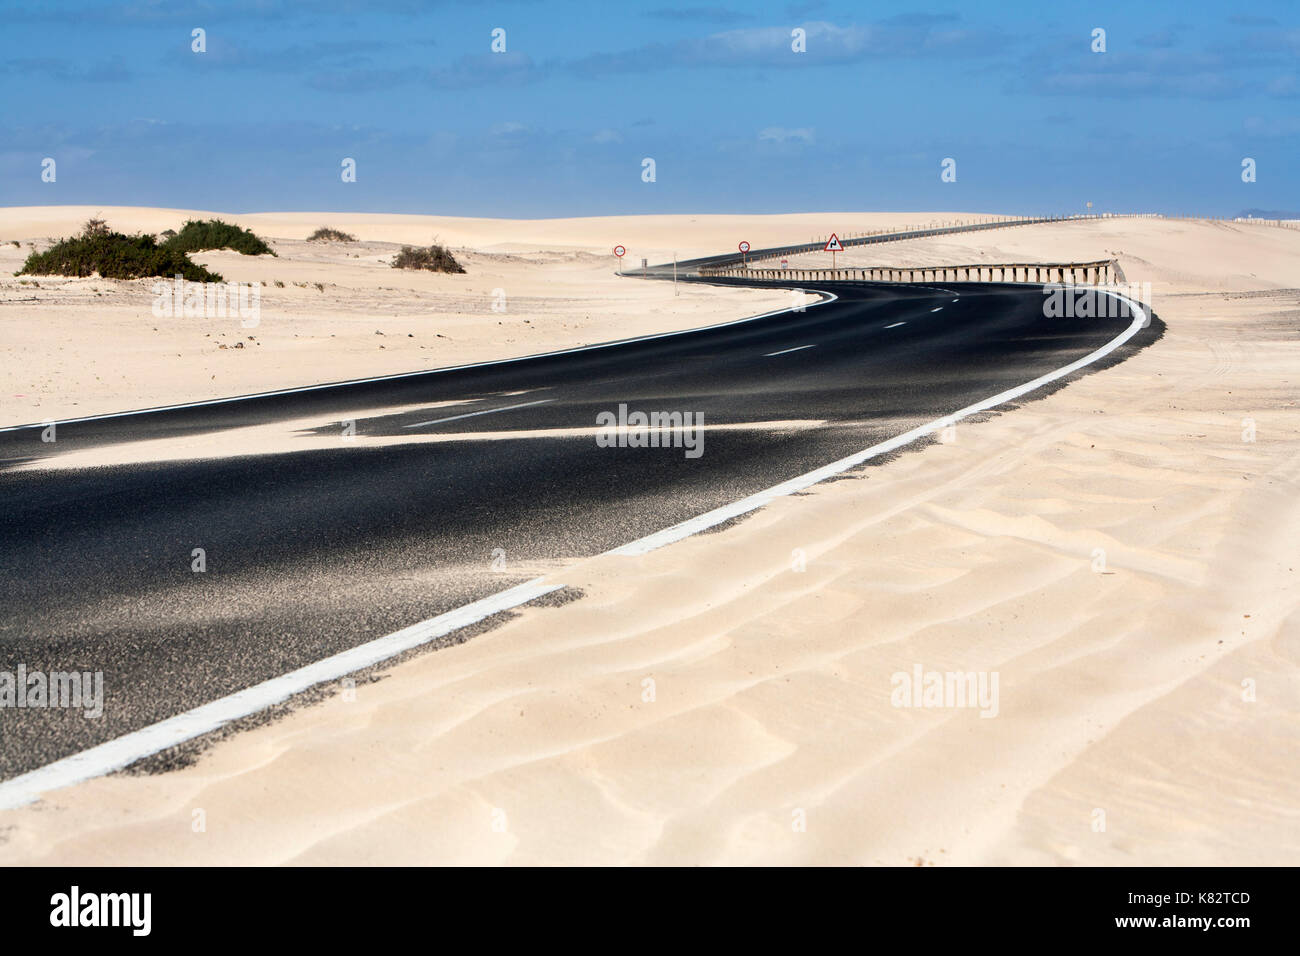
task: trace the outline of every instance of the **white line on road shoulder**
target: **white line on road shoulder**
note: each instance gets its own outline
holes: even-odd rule
[[[483,410],[402,426],[406,428],[412,428],[443,423],[476,416],[539,405],[554,401],[550,399],[546,399],[502,407]]]
[[[276,396],[312,392],[340,387],[392,381],[421,376],[428,376],[470,369],[504,365],[563,355],[573,354],[735,326],[795,311],[795,308],[784,308],[757,315],[701,327],[652,334],[506,359],[490,360],[468,364],[290,388],[215,399],[198,401],[75,418],[0,427],[0,433],[30,429],[42,429],[51,424],[62,425],[127,417],[165,411],[220,405]],[[799,307],[800,311],[837,301],[839,296],[824,290],[802,289],[803,292],[819,294],[826,298]]]
[[[101,776],[282,701],[310,687],[380,663],[414,647],[564,587],[544,584],[541,577],[530,581],[217,700],[0,783],[0,810],[32,803],[45,792]],[[803,475],[610,550],[604,554],[631,556],[641,555],[723,523],[851,469],[871,459],[907,445],[967,417],[1008,402],[1066,376],[1112,353],[1136,334],[1149,320],[1142,306],[1131,298],[1105,289],[1097,290],[1129,305],[1134,319],[1121,334],[1085,357],[1056,370]],[[791,311],[786,309],[708,328],[730,325]],[[836,296],[829,295],[812,306],[836,301]],[[666,333],[645,338],[660,338],[683,333]],[[566,351],[583,351],[600,345]]]
[[[0,809],[9,809],[35,801],[46,791],[64,787],[118,770],[141,759],[219,728],[229,722],[266,709],[316,685],[372,666],[413,648],[564,587],[560,584],[544,584],[540,577],[524,583],[227,696],[0,783]]]
[[[235,720],[264,709],[317,684],[378,664],[409,649],[560,589],[564,584],[547,585],[539,577],[503,592],[484,598],[286,674],[211,702],[0,783],[0,810],[21,806],[39,799],[44,793],[107,774]],[[525,358],[575,353],[738,325],[796,311],[791,307],[694,329],[662,333],[531,356]],[[231,398],[191,403],[173,408],[213,405],[271,395],[312,391],[333,387],[327,384]],[[822,290],[815,290],[826,298],[798,307],[798,312],[835,302],[839,296]],[[86,421],[129,416],[165,409],[157,408],[66,421]],[[422,371],[338,384],[356,384],[430,374]],[[525,359],[502,359],[454,368],[471,368],[507,364]],[[28,425],[0,428],[0,433],[41,425]],[[447,372],[453,367],[429,371]]]
[[[762,507],[779,497],[790,495],[855,467],[875,457],[896,450],[970,416],[999,406],[1064,377],[1110,354],[1134,336],[1147,323],[1148,318],[1142,306],[1134,300],[1109,290],[1098,289],[1103,293],[1128,304],[1134,318],[1125,330],[1109,342],[1081,359],[1020,385],[822,467],[722,507],[695,517],[612,550],[608,554],[631,556],[641,555],[693,535]]]
[[[770,357],[782,355],[811,348],[816,347],[816,344],[810,344],[769,353],[766,353],[764,357]]]

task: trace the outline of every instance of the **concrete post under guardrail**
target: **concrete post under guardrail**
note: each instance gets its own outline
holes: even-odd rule
[[[871,267],[844,269],[760,269],[731,266],[699,269],[702,278],[717,277],[750,278],[797,283],[819,281],[854,281],[920,283],[953,282],[989,282],[1035,284],[1055,283],[1078,284],[1113,284],[1125,281],[1117,259],[1077,263],[1035,263],[979,264],[936,267]]]

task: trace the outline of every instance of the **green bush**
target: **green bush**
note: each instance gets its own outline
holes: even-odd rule
[[[329,227],[321,227],[314,232],[308,237],[308,241],[324,241],[355,242],[357,237]]]
[[[426,249],[404,246],[391,264],[393,268],[418,269],[447,273],[462,274],[466,271],[445,247],[435,243]]]
[[[31,252],[18,274],[87,277],[97,273],[103,278],[122,279],[181,276],[190,282],[222,282],[222,277],[193,262],[183,253],[157,243],[152,235],[129,236],[105,230],[88,230],[81,236],[60,241],[44,252]]]
[[[100,218],[92,217],[83,224],[83,230],[82,234],[83,238],[87,238],[97,236],[102,236],[110,234],[111,230],[106,221]]]
[[[275,254],[268,244],[249,230],[219,220],[191,221],[186,222],[180,231],[166,241],[166,246],[179,253],[188,254],[194,252],[221,249],[230,249],[245,255]]]

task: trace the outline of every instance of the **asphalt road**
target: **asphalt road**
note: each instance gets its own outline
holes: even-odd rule
[[[103,671],[105,712],[95,720],[71,710],[0,709],[0,780],[11,777],[511,586],[573,558],[594,555],[796,476],[1075,361],[1122,333],[1131,318],[1044,318],[1040,289],[982,284],[929,287],[823,282],[836,302],[702,331],[523,360],[194,407],[59,424],[56,443],[43,443],[39,427],[0,432],[0,671]],[[262,444],[199,460],[142,461],[81,470],[20,470],[34,460],[149,439],[180,438],[314,418],[310,431],[328,439],[323,447],[286,451]],[[704,454],[692,459],[683,448],[598,447],[592,431],[601,412],[616,412],[621,402],[631,410],[703,414]],[[1106,360],[1120,360],[1158,335],[1155,321]],[[206,552],[206,572],[191,570],[195,547]],[[349,419],[363,441],[347,441],[339,423]]]

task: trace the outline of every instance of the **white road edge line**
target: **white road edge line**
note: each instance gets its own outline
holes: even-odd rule
[[[482,415],[539,405],[553,401],[548,399],[483,410],[427,421],[405,425],[404,428],[412,428],[443,423]]]
[[[179,714],[0,783],[0,811],[34,802],[45,792],[76,784],[120,769],[151,755],[216,729],[232,720],[260,711],[310,687],[377,664],[404,651],[561,588],[564,584],[544,585],[541,577],[424,621],[294,671]],[[820,290],[801,290],[826,296],[815,302],[695,329],[663,333],[549,353],[543,355],[567,354],[731,326],[836,302],[839,296]],[[172,407],[191,407],[333,387],[322,385]],[[149,409],[68,421],[84,421],[127,416],[160,409]],[[512,363],[523,359],[505,359],[457,367],[466,368]],[[342,384],[410,377],[427,372],[413,372]],[[41,426],[0,427],[1,432]],[[453,371],[449,368],[429,371]]]
[[[146,757],[216,729],[233,720],[256,713],[312,686],[378,664],[414,647],[565,587],[561,584],[545,585],[540,577],[230,695],[0,783],[0,811],[37,801],[46,792],[75,784],[118,770]],[[1148,317],[1140,303],[1103,288],[1101,292],[1128,304],[1134,319],[1124,332],[1094,352],[1061,368],[842,459],[727,505],[603,553],[607,555],[638,556],[691,536],[853,468],[870,459],[902,447],[958,421],[1014,399],[1097,361],[1123,345],[1147,323]],[[707,328],[715,328],[793,311],[785,309]],[[833,302],[839,297],[831,296],[804,308]],[[666,333],[645,338],[659,338],[683,333]],[[490,366],[516,360],[481,363]]]
[[[367,378],[289,388],[216,399],[144,408],[122,412],[0,427],[0,433],[27,429],[113,419],[157,412],[226,404],[282,395],[304,393],[350,385],[359,385],[514,363],[549,357],[572,354],[734,326],[794,311],[797,308],[784,308],[753,316],[706,326],[647,335],[513,358],[495,360]],[[802,310],[836,301],[839,296],[821,290],[798,289],[802,292],[821,294],[828,298],[803,305]]]
[[[970,416],[1013,400],[1072,373],[1110,354],[1134,336],[1149,320],[1144,308],[1132,299],[1109,290],[1099,290],[1128,304],[1134,319],[1122,333],[1092,353],[1061,368],[882,442],[842,459],[737,501],[611,550],[607,554],[631,556],[642,555],[762,507],[779,497],[788,496],[855,467],[874,457],[896,450]]]
[[[313,686],[375,665],[413,648],[564,587],[560,584],[545,584],[540,577],[508,589],[201,706],[0,783],[0,809],[10,809],[33,802],[45,793],[118,770],[141,759],[219,728],[229,722],[263,710]]]
[[[811,348],[816,347],[816,344],[810,344],[769,353],[766,353],[764,357],[773,357]]]
[[[899,322],[889,325],[885,326],[884,329],[892,329],[906,324],[906,322]]]

